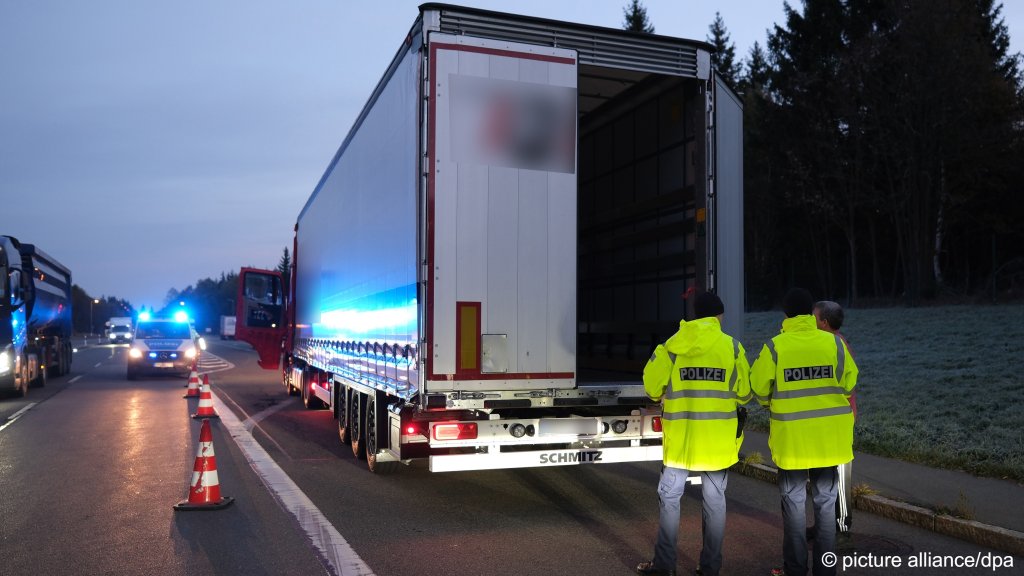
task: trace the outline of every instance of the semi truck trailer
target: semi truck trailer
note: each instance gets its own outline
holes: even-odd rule
[[[59,376],[69,372],[72,360],[72,342],[71,274],[68,269],[33,245],[20,242],[12,236],[0,236],[0,392],[9,395],[27,395],[29,386],[44,386],[49,375]]]
[[[252,343],[265,369],[280,369],[284,386],[311,408],[327,407],[336,418],[339,438],[376,473],[426,458],[433,472],[661,460],[660,408],[645,396],[640,375],[654,348],[692,314],[690,294],[713,290],[726,302],[725,331],[740,337],[743,311],[742,111],[738,98],[713,74],[708,43],[434,3],[424,4],[399,49],[298,216],[289,279],[274,271],[242,268],[236,302],[236,338]]]

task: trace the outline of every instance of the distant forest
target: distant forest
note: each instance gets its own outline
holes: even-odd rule
[[[805,0],[801,9],[785,6],[785,22],[770,29],[766,47],[757,42],[740,62],[721,16],[709,26],[708,42],[714,46],[713,67],[743,97],[745,125],[744,171],[747,307],[752,310],[770,308],[788,287],[799,284],[821,297],[856,305],[1020,298],[1024,293],[1024,98],[1021,55],[1009,53],[1009,38],[1000,3],[984,0]]]

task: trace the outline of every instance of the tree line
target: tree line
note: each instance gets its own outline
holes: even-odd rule
[[[709,27],[713,68],[744,100],[744,173],[747,303],[753,309],[770,307],[789,286],[801,284],[821,296],[852,303],[901,302],[912,305],[935,299],[1020,297],[1024,289],[1024,133],[1024,89],[1020,54],[1011,54],[1001,3],[990,0],[804,0],[800,9],[785,5],[783,22],[770,28],[765,46],[756,42],[745,59],[739,60],[720,14]],[[626,29],[653,28],[635,0],[624,9]]]

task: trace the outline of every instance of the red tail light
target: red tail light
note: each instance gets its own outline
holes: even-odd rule
[[[655,432],[662,432],[662,422],[661,417],[652,417],[652,430]]]
[[[433,433],[434,439],[439,441],[450,440],[477,439],[478,433],[477,424],[472,422],[465,423],[451,423],[435,424],[433,428]]]

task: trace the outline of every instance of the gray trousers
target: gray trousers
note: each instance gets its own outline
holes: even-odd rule
[[[724,537],[726,510],[725,492],[727,485],[727,470],[701,472],[702,490],[702,522],[703,544],[699,562],[701,571],[704,576],[717,576],[722,564],[722,544]],[[658,492],[660,504],[659,527],[653,563],[655,567],[664,570],[675,570],[677,562],[677,544],[680,519],[680,500],[684,493],[689,470],[664,466],[658,488]]]
[[[784,569],[787,576],[804,576],[808,573],[806,529],[806,505],[807,481],[809,476],[817,532],[813,548],[813,575],[818,576],[832,576],[836,574],[836,567],[826,568],[822,563],[822,555],[827,552],[835,552],[836,538],[836,524],[835,510],[838,488],[838,474],[835,466],[824,468],[814,468],[807,470],[778,470],[778,483],[780,491],[784,531],[783,543]]]

